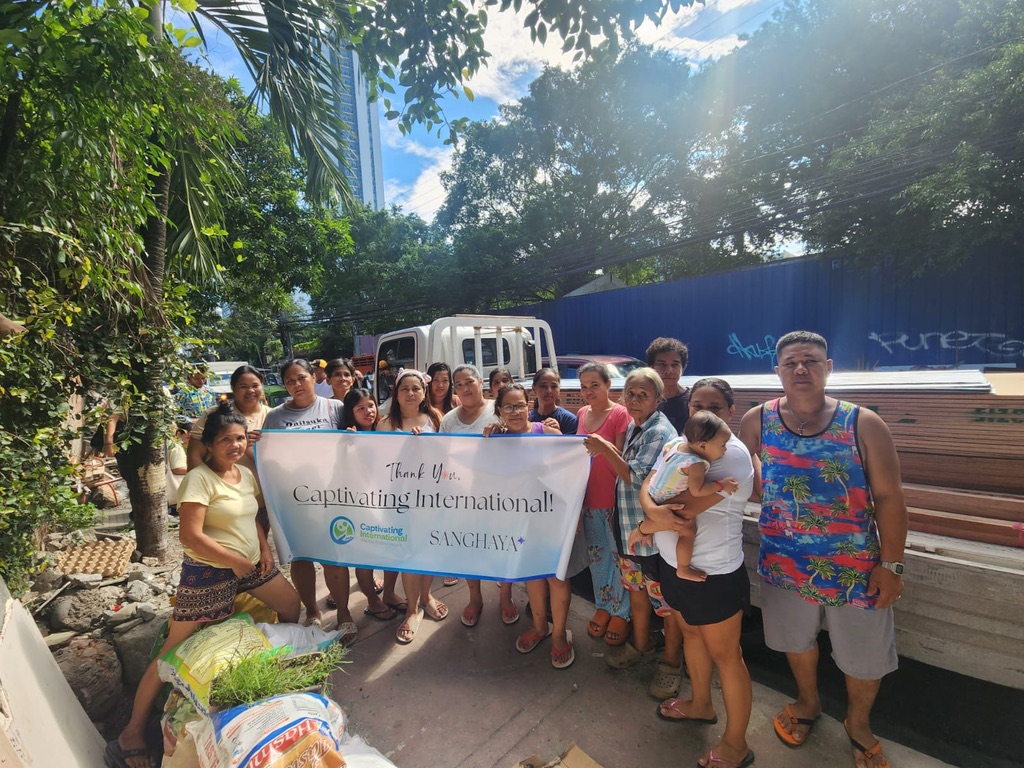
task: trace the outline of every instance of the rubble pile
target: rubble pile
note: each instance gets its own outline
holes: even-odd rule
[[[102,534],[87,530],[69,534],[53,533],[46,536],[45,551],[37,554],[41,569],[21,601],[34,616],[47,644],[89,717],[102,728],[106,719],[117,719],[117,707],[129,701],[148,663],[153,646],[171,610],[170,600],[179,578],[178,566],[163,566],[156,559],[139,557],[132,534]]]

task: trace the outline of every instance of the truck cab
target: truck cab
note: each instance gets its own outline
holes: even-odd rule
[[[390,399],[394,382],[401,368],[413,368],[424,372],[433,362],[446,362],[452,369],[461,364],[474,364],[485,376],[496,367],[508,368],[516,380],[528,380],[542,365],[542,358],[557,361],[551,328],[545,321],[532,317],[518,316],[458,315],[437,319],[430,325],[404,329],[384,334],[378,341],[375,362],[374,392],[378,403],[383,404]]]

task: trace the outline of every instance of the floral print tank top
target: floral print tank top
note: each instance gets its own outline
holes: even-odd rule
[[[761,538],[758,571],[763,581],[775,586],[796,591],[804,600],[824,605],[872,608],[876,597],[865,594],[869,575],[879,560],[879,544],[869,487],[857,444],[856,429],[859,406],[840,400],[828,426],[817,435],[799,435],[786,428],[779,413],[779,399],[763,404],[761,418],[762,509],[759,524]]]

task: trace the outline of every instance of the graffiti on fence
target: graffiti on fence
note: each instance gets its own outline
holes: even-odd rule
[[[727,348],[727,354],[741,357],[747,360],[766,359],[774,366],[776,357],[775,348],[776,340],[773,336],[766,334],[762,342],[756,342],[752,344],[741,344],[737,333],[730,333],[729,338],[729,344]]]
[[[1004,358],[1024,358],[1024,340],[1011,338],[1007,334],[954,330],[943,332],[925,332],[914,334],[899,331],[882,333],[872,332],[868,335],[869,340],[876,342],[890,355],[901,351],[914,352],[944,350],[956,350],[961,351],[978,350],[987,355]]]

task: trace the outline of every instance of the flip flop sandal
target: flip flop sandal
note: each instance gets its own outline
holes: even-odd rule
[[[869,762],[874,760],[882,751],[882,745],[880,741],[876,740],[875,744],[871,748],[866,748],[851,736],[848,729],[846,721],[844,719],[844,727],[848,738],[853,748],[864,756],[865,760]],[[883,756],[884,763],[879,768],[889,768],[889,761]]]
[[[682,679],[682,666],[675,667],[659,661],[654,674],[648,688],[649,695],[660,701],[673,697],[678,694]]]
[[[397,608],[387,605],[386,604],[384,609],[377,611],[373,611],[368,608],[364,608],[364,614],[371,617],[376,620],[385,622],[393,620],[399,613]]]
[[[545,639],[553,632],[553,626],[550,622],[544,635],[535,633],[532,627],[518,637],[516,641],[516,650],[522,654],[526,654],[532,651]]]
[[[435,599],[432,606],[430,603],[423,607],[423,611],[435,621],[441,621],[448,617],[449,611],[447,606],[443,603]]]
[[[589,636],[596,639],[604,637],[611,619],[609,612],[603,609],[598,609],[588,623],[587,631]]]
[[[511,625],[517,623],[520,619],[520,613],[517,607],[513,605],[510,610],[505,608],[501,608],[502,622],[506,625]]]
[[[478,625],[483,605],[479,606],[467,605],[463,612],[461,619],[461,623],[465,626],[471,628],[475,627]]]
[[[676,698],[670,698],[661,703],[656,710],[657,717],[664,721],[678,723],[715,724],[718,722],[717,716],[710,718],[698,718],[687,715],[679,706],[680,700]],[[679,716],[667,716],[662,710],[667,709]]]
[[[307,616],[303,622],[303,626],[306,627],[314,626],[318,628],[322,628],[322,617],[320,616],[311,617]]]
[[[714,750],[710,749],[706,757],[706,762],[702,762],[698,761],[699,768],[747,768],[755,762],[755,756],[753,751],[749,750],[743,760],[738,762],[722,758],[714,754]]]
[[[795,749],[804,745],[811,733],[817,720],[820,715],[813,718],[800,718],[795,715],[792,710],[791,705],[787,704],[784,709],[784,713],[775,716],[773,722],[775,733],[780,740],[789,747]],[[807,730],[802,739],[795,738],[794,734],[786,731],[782,717],[789,717],[791,728],[798,725],[807,726]]]
[[[459,581],[458,577],[451,576],[447,576],[442,578],[442,585],[446,587],[450,587],[456,585]]]
[[[560,650],[556,650],[553,643],[551,653],[551,663],[554,668],[559,669],[565,669],[571,666],[575,660],[574,646],[572,638],[572,631],[566,630],[567,645]]]
[[[344,647],[349,647],[354,644],[358,636],[358,629],[355,623],[351,621],[347,621],[338,625],[337,630],[340,633],[338,642]]]
[[[403,614],[407,612],[408,608],[408,604],[405,600],[400,602],[392,603],[388,602],[384,603],[390,608],[398,612]]]
[[[337,609],[337,604],[333,596],[328,595],[325,601],[325,604],[328,609]]]
[[[628,641],[630,630],[630,623],[621,617],[613,616],[610,620],[608,624],[604,635],[605,643],[610,646],[617,647],[623,646]]]
[[[420,609],[414,616],[405,620],[399,627],[396,632],[396,641],[400,644],[406,645],[412,642],[422,620],[424,610]]]

